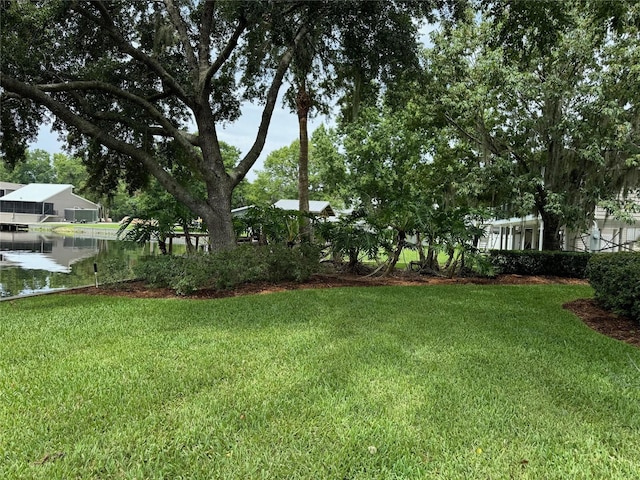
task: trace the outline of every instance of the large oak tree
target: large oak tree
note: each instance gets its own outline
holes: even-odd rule
[[[232,248],[235,244],[230,212],[232,192],[255,163],[264,146],[273,111],[287,71],[303,40],[311,34],[325,39],[316,47],[337,49],[336,59],[345,45],[340,35],[361,29],[363,22],[384,23],[383,15],[397,13],[402,8],[382,9],[373,18],[358,14],[370,2],[354,1],[346,2],[287,0],[231,1],[164,0],[155,2],[42,0],[33,2],[7,1],[0,4],[1,40],[0,72],[2,132],[1,146],[7,160],[16,161],[43,122],[49,119],[76,153],[82,153],[93,179],[101,182],[105,190],[113,187],[124,177],[133,189],[144,184],[151,174],[167,191],[202,219],[208,228],[212,249]],[[217,128],[238,118],[243,100],[250,100],[262,105],[261,119],[251,148],[232,169],[224,166]],[[200,198],[171,172],[178,161],[206,186],[206,195]]]
[[[244,177],[261,153],[279,89],[304,26],[290,24],[295,5],[278,2],[190,2],[167,0],[163,2],[72,2],[66,1],[2,2],[1,27],[3,48],[0,83],[2,90],[3,148],[8,158],[15,158],[26,139],[33,137],[40,122],[50,115],[55,119],[54,128],[69,131],[67,140],[74,146],[85,150],[94,178],[102,169],[103,181],[113,184],[121,172],[133,186],[147,173],[155,177],[165,189],[203,219],[208,227],[212,249],[230,248],[235,244],[230,213],[231,191]],[[252,147],[242,160],[229,171],[225,169],[216,130],[220,123],[237,119],[243,93],[238,81],[243,68],[261,64],[260,88],[248,93],[264,104],[261,122]],[[206,197],[199,198],[173,176],[166,163],[175,160],[183,163],[206,184]],[[261,46],[267,42],[280,54],[267,64]],[[278,28],[278,39],[274,37],[278,21],[292,28]],[[199,131],[198,135],[189,135],[188,129]],[[183,153],[173,158],[169,153],[179,151]]]

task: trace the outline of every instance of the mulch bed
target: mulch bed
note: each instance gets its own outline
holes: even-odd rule
[[[586,325],[602,334],[610,337],[630,344],[640,348],[640,324],[632,319],[617,315],[600,307],[593,299],[579,299],[562,305],[564,308],[572,312],[582,320]]]
[[[254,295],[300,289],[327,288],[355,286],[386,286],[454,284],[494,284],[507,285],[530,284],[587,284],[586,280],[557,277],[502,275],[492,279],[467,277],[455,278],[430,277],[408,272],[404,272],[388,277],[372,277],[343,274],[316,274],[304,283],[288,282],[271,283],[259,282],[241,285],[231,290],[202,290],[188,296],[178,296],[171,289],[161,288],[150,288],[141,282],[127,282],[113,286],[96,288],[90,287],[71,290],[64,294],[85,294],[119,296],[134,298],[173,298],[210,299],[248,295]],[[640,324],[630,319],[615,314],[599,307],[593,299],[579,299],[565,304],[563,307],[578,316],[586,325],[602,334],[630,344],[640,348]]]

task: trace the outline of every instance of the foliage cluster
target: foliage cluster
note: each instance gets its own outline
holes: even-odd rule
[[[117,257],[109,257],[101,261],[98,266],[99,270],[99,280],[101,284],[107,284],[115,286],[121,285],[125,282],[133,278],[134,274],[131,259],[127,256],[119,256]]]
[[[109,193],[125,180],[130,191],[146,188],[125,214],[154,221],[159,242],[179,223],[187,235],[193,220],[206,227],[212,251],[235,247],[231,208],[251,204],[265,206],[282,197],[299,198],[302,211],[310,198],[332,200],[363,211],[368,231],[347,223],[326,232],[334,251],[348,257],[350,266],[364,251],[357,242],[373,253],[376,240],[388,259],[387,273],[393,269],[404,247],[419,251],[421,268],[438,271],[437,250],[448,253],[447,274],[465,271],[465,255],[475,255],[483,217],[538,215],[544,221],[543,249],[560,250],[559,228],[588,229],[597,204],[628,220],[638,207],[617,198],[640,188],[640,100],[636,81],[640,54],[640,9],[634,0],[619,0],[601,9],[597,2],[427,1],[387,2],[320,2],[314,1],[246,2],[145,3],[120,0],[115,2],[5,2],[0,17],[4,56],[0,57],[3,129],[0,146],[11,165],[43,120],[56,118],[52,129],[65,134],[71,150],[81,156],[96,186]],[[298,114],[299,140],[269,155],[253,184],[245,179],[261,153],[277,100],[284,89],[285,103]],[[251,147],[245,154],[220,142],[215,129],[239,118],[245,100],[261,106],[261,118]],[[259,232],[260,242],[283,241],[292,244],[309,235],[305,217],[239,227]],[[309,141],[306,130],[309,111],[324,112],[332,103],[340,112],[336,129],[318,129]],[[419,56],[419,24],[438,21],[428,45]],[[130,235],[141,239],[151,234],[140,227]]]
[[[558,231],[565,225],[574,229],[589,228],[597,202],[615,200],[621,192],[637,190],[639,181],[638,158],[638,90],[631,65],[637,64],[640,12],[636,2],[621,1],[613,8],[595,12],[587,2],[482,2],[485,8],[470,13],[466,21],[446,26],[432,34],[433,47],[425,51],[425,80],[416,86],[423,92],[417,100],[424,118],[440,131],[442,140],[434,145],[434,156],[453,156],[456,164],[467,163],[479,180],[478,197],[501,209],[508,216],[540,215],[545,224],[543,250],[560,250]]]
[[[546,251],[514,251],[494,250],[489,252],[489,258],[498,273],[524,275],[548,275],[575,278],[586,278],[587,264],[592,254],[581,252]]]
[[[282,243],[291,247],[300,241],[300,226],[303,219],[307,219],[313,222],[317,219],[312,215],[295,211],[286,211],[273,206],[265,207],[253,206],[246,211],[244,215],[234,218],[234,229],[236,234],[239,238],[246,237],[252,240],[257,240],[260,245]]]
[[[631,317],[640,322],[640,253],[622,252],[613,254],[600,254],[592,256],[587,267],[587,275],[591,285],[595,291],[595,297],[602,306],[616,312]]]
[[[239,187],[263,150],[276,105],[284,92],[287,104],[308,119],[310,107],[321,109],[334,101],[355,109],[364,93],[371,95],[399,75],[418,66],[418,31],[421,20],[433,18],[440,1],[377,2],[319,2],[314,0],[250,2],[143,2],[119,0],[99,2],[1,2],[0,7],[0,41],[3,47],[0,63],[0,103],[3,128],[0,149],[11,163],[22,159],[27,143],[35,139],[40,125],[52,118],[54,130],[64,134],[69,148],[87,161],[91,180],[104,192],[112,191],[124,179],[132,192],[141,189],[151,177],[206,225],[212,250],[227,250],[235,246],[231,212],[234,190]],[[249,149],[232,165],[227,164],[218,133],[220,128],[239,119],[244,102],[252,102],[259,110],[259,121]],[[185,170],[206,188],[201,192],[182,181]],[[310,100],[304,109],[298,108],[298,93]],[[305,137],[300,154],[308,145]]]
[[[255,171],[256,176],[254,180],[246,185],[242,196],[245,201],[244,205],[252,205],[265,206],[270,205],[281,199],[297,199],[299,195],[298,188],[300,140],[294,140],[291,144],[275,150],[268,154],[261,169]],[[343,204],[342,198],[344,187],[343,183],[345,172],[344,160],[338,151],[339,142],[337,131],[333,128],[328,128],[322,124],[311,134],[308,156],[308,188],[310,200],[327,200],[335,207]]]
[[[244,283],[264,281],[276,282],[281,281],[304,281],[319,268],[319,249],[310,245],[302,244],[293,248],[280,244],[260,246],[244,245],[233,250],[206,254],[200,253],[182,256],[165,255],[154,257],[147,257],[134,266],[134,272],[137,277],[154,286],[171,288],[177,293],[183,295],[189,294],[201,289],[228,289]]]
[[[388,238],[379,232],[367,227],[359,214],[356,212],[350,215],[342,217],[336,222],[327,222],[319,224],[316,231],[320,238],[326,242],[335,262],[342,263],[342,258],[347,258],[346,270],[353,273],[357,273],[361,264],[362,256],[372,260],[377,258],[381,249],[388,246]]]

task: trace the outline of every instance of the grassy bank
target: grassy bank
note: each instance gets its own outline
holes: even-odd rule
[[[88,237],[99,236],[109,238],[116,238],[120,223],[85,223],[87,224],[62,222],[63,223],[42,223],[29,225],[29,231],[36,232],[51,232],[58,235],[79,236],[90,236]]]
[[[564,301],[592,295],[586,286],[462,286],[393,287],[311,290],[209,301],[151,300],[55,295],[2,303],[0,330],[0,478],[146,478],[533,478],[638,478],[640,467],[640,350],[594,333],[561,306]]]

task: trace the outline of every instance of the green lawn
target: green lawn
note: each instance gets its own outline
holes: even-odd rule
[[[419,254],[416,250],[412,250],[405,248],[402,252],[396,265],[396,269],[403,270],[408,269],[409,262],[415,261],[415,262],[419,261]],[[439,252],[437,258],[440,265],[443,267],[448,259],[448,255],[443,252]],[[362,259],[362,263],[372,266],[376,265],[376,261],[365,258]],[[385,255],[381,253],[379,261],[384,262],[389,258]],[[347,261],[347,258],[344,259]]]
[[[560,306],[566,301],[593,294],[585,286],[456,286],[384,287],[309,290],[207,301],[175,300],[138,300],[92,296],[53,295],[0,303],[0,479],[173,479],[177,478],[300,479],[440,478],[619,479],[640,478],[640,350],[596,334]]]
[[[98,230],[118,230],[121,226],[119,222],[112,222],[108,223],[104,222],[88,223],[51,222],[44,224],[39,224],[31,225],[30,229],[37,231],[41,228],[48,230],[56,230],[63,229],[71,231],[76,230],[85,230],[89,229]]]

